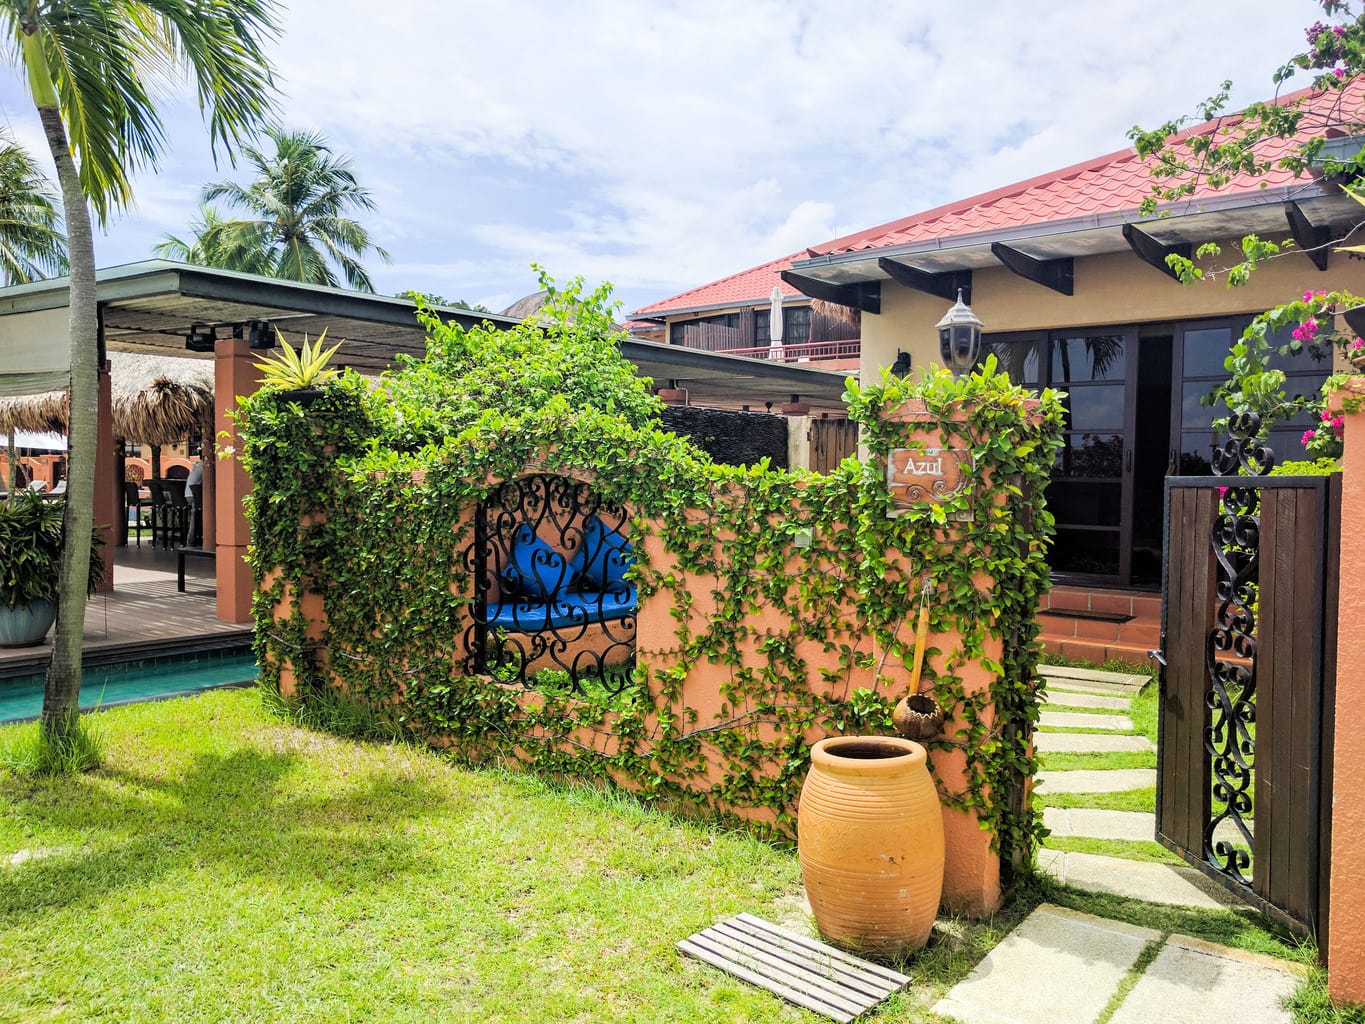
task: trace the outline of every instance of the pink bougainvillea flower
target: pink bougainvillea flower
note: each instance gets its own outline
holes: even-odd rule
[[[1325,409],[1320,415],[1320,419],[1324,421],[1330,421],[1331,417],[1331,413]]]
[[[1315,439],[1315,431],[1311,429],[1304,431],[1301,440],[1301,444],[1306,445],[1310,444]]]
[[[1338,67],[1333,70],[1333,75],[1339,80],[1345,79],[1345,71],[1342,67]]]
[[[1313,292],[1310,290],[1304,292],[1303,301],[1306,302],[1311,302],[1313,298]]]

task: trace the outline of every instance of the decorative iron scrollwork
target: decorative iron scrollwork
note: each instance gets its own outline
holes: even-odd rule
[[[1206,643],[1206,667],[1209,684],[1205,699],[1212,716],[1205,732],[1205,747],[1211,758],[1213,806],[1203,834],[1203,855],[1208,864],[1242,884],[1251,884],[1253,837],[1248,822],[1253,806],[1256,688],[1256,605],[1259,587],[1260,489],[1229,484],[1222,492],[1219,511],[1212,524],[1211,541],[1217,562],[1216,617]],[[1260,440],[1260,417],[1247,412],[1232,419],[1229,439],[1213,452],[1213,472],[1230,480],[1267,474],[1274,465],[1273,451]]]
[[[535,474],[504,483],[477,507],[473,544],[466,552],[466,564],[475,579],[475,622],[465,635],[466,671],[488,674],[501,681],[541,689],[566,689],[583,697],[591,690],[608,696],[619,695],[631,682],[635,650],[637,592],[627,577],[635,557],[626,533],[627,515],[623,507],[603,501],[588,484],[557,475]]]

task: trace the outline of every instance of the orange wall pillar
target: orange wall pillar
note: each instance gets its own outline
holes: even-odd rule
[[[97,430],[97,451],[94,473],[93,523],[96,531],[102,530],[106,545],[102,548],[105,564],[105,579],[98,589],[102,592],[112,592],[114,588],[114,568],[113,547],[117,539],[117,525],[122,506],[122,482],[115,479],[115,451],[112,420],[112,398],[110,364],[106,361],[100,366],[98,379]]]
[[[228,339],[218,340],[215,346],[215,430],[222,444],[233,449],[232,456],[217,463],[214,482],[217,618],[228,622],[241,623],[251,621],[252,572],[245,559],[250,539],[250,528],[245,516],[243,501],[251,491],[252,483],[241,462],[240,454],[242,442],[235,425],[227,414],[236,409],[238,396],[248,396],[257,390],[260,378],[246,339]]]
[[[1365,717],[1365,578],[1357,571],[1340,572],[1336,689],[1334,753],[1334,779],[1330,860],[1331,868],[1328,947],[1329,991],[1334,1000],[1365,1003],[1365,899],[1360,895],[1359,880],[1365,873],[1365,789],[1355,783],[1365,756],[1365,734],[1358,726]],[[1365,565],[1365,411],[1345,413],[1345,446],[1342,477],[1340,563],[1344,568]],[[1356,377],[1338,395],[1347,399],[1365,397],[1365,379]]]

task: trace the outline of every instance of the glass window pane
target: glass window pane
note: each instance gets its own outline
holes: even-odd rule
[[[1302,443],[1303,427],[1283,430],[1271,430],[1269,437],[1269,443],[1277,464],[1289,461],[1312,460],[1317,457],[1309,454]]]
[[[1097,335],[1093,336],[1053,339],[1051,372],[1053,383],[1059,386],[1071,383],[1107,380],[1123,380],[1126,372],[1125,338],[1121,335]]]
[[[1071,430],[1094,431],[1121,431],[1124,427],[1124,385],[1080,386],[1071,389],[1065,404],[1069,411],[1068,426]]]
[[[1018,341],[993,341],[989,339],[983,339],[983,359],[986,354],[995,354],[1001,370],[1006,373],[1012,383],[1038,388],[1042,381],[1040,369],[1039,344],[1036,340]]]
[[[1116,478],[1122,475],[1123,445],[1122,434],[1068,434],[1064,439],[1064,448],[1059,452],[1054,469],[1054,475],[1059,477]]]
[[[1182,401],[1181,424],[1186,429],[1208,428],[1214,418],[1230,415],[1225,403],[1220,401],[1214,406],[1204,405],[1201,400],[1211,392],[1211,383],[1207,381],[1185,382],[1182,388]]]
[[[1184,335],[1184,363],[1183,372],[1185,377],[1227,377],[1227,371],[1224,365],[1234,340],[1234,333],[1231,327],[1212,328],[1186,331]]]
[[[1058,529],[1049,562],[1053,571],[1108,575],[1117,575],[1119,567],[1119,537],[1117,531],[1098,530],[1084,531]]]
[[[1104,526],[1118,526],[1120,519],[1121,495],[1121,483],[1099,483],[1055,480],[1048,485],[1047,502],[1059,529],[1065,525]]]
[[[1209,430],[1198,432],[1184,432],[1181,436],[1181,452],[1179,470],[1180,475],[1208,475],[1212,473],[1212,453],[1221,436]]]

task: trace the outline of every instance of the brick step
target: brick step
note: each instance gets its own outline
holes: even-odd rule
[[[1067,586],[1055,586],[1048,594],[1044,595],[1040,606],[1041,610],[1061,612],[1072,611],[1080,613],[1095,614],[1127,615],[1138,618],[1148,618],[1159,621],[1161,610],[1161,595],[1145,591],[1109,590]]]
[[[1045,653],[1052,654],[1099,664],[1109,660],[1116,660],[1136,666],[1149,666],[1148,651],[1156,646],[1155,641],[1150,645],[1125,642],[1106,642],[1100,640],[1053,636],[1044,633],[1040,638]]]
[[[1075,639],[1103,643],[1125,644],[1153,648],[1159,644],[1160,628],[1158,620],[1135,618],[1118,621],[1091,617],[1076,617],[1057,612],[1039,612],[1039,622],[1043,637],[1060,640]]]

